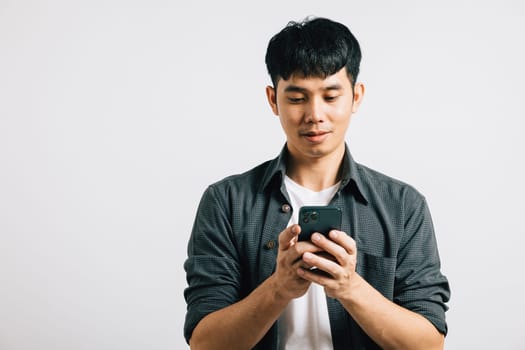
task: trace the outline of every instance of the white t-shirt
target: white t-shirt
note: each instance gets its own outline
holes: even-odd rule
[[[280,317],[279,328],[279,336],[281,340],[281,349],[292,350],[298,349],[302,350],[307,349],[314,349],[318,350],[333,349],[332,339],[325,292],[322,286],[312,283],[305,295],[290,302]],[[293,214],[288,226],[298,223],[298,216],[300,207],[308,205],[327,205],[331,200],[339,188],[340,182],[319,192],[312,191],[296,183],[287,176],[285,176],[285,185],[290,198]]]

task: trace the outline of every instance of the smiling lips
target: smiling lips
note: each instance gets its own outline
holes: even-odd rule
[[[305,137],[309,142],[314,143],[319,143],[326,139],[328,135],[331,132],[327,131],[312,131],[308,132],[305,132],[301,133],[301,136]]]

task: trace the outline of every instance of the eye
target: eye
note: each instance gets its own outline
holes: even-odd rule
[[[302,103],[305,99],[302,97],[288,97],[288,101],[293,104],[295,104]]]
[[[337,95],[328,95],[330,96],[325,96],[325,100],[328,102],[332,102],[336,100],[339,96]]]

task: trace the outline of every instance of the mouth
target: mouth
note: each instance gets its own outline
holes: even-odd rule
[[[309,131],[299,134],[302,136],[311,143],[319,143],[325,140],[328,136],[330,132],[326,131]]]

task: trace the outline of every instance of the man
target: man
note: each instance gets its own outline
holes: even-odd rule
[[[424,197],[410,186],[362,166],[353,160],[345,143],[345,136],[352,114],[357,111],[364,94],[364,85],[357,81],[361,54],[358,42],[345,25],[326,19],[318,18],[290,24],[272,38],[267,49],[266,62],[273,84],[265,89],[272,110],[279,118],[287,139],[280,156],[243,174],[232,176],[210,186],[202,197],[188,246],[188,258],[185,264],[188,284],[185,294],[188,307],[185,326],[185,337],[193,349],[407,349],[441,349],[447,329],[445,315],[450,292],[447,280],[440,272],[440,262],[430,215]],[[309,241],[297,241],[300,230],[297,214],[302,205],[329,205],[340,208],[343,213],[342,230],[331,230],[328,236],[314,233]]]

